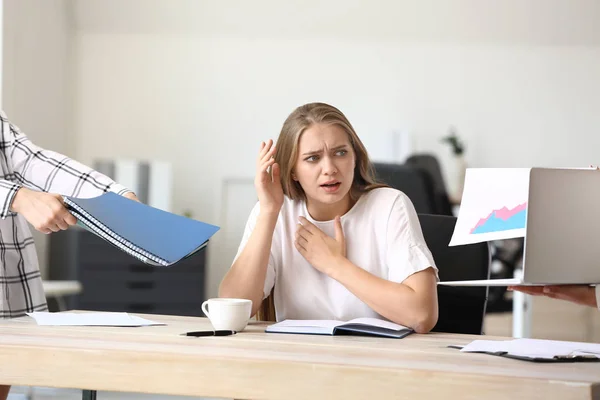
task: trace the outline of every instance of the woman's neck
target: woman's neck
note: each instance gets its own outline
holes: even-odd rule
[[[322,203],[307,199],[307,208],[308,212],[313,219],[317,221],[328,221],[332,220],[337,216],[341,216],[347,213],[351,209],[355,202],[351,198],[349,194],[341,200],[332,204]]]

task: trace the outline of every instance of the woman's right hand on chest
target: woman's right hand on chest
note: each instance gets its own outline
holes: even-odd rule
[[[260,205],[261,212],[276,213],[278,214],[283,204],[284,195],[280,179],[280,168],[274,159],[276,149],[272,139],[267,142],[261,142],[257,163],[257,168],[255,180],[255,185]]]

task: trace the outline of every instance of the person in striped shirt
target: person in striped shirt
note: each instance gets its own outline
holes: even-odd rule
[[[11,318],[20,317],[30,312],[47,310],[46,302],[34,242],[28,223],[41,232],[47,234],[67,229],[76,223],[76,219],[64,206],[62,195],[77,197],[96,197],[107,191],[111,191],[137,201],[135,194],[130,190],[88,167],[61,154],[40,148],[30,141],[15,125],[11,124],[4,113],[0,111],[0,318]],[[0,386],[0,400],[7,399],[10,386]]]

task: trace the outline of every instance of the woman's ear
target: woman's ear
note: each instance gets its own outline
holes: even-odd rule
[[[298,181],[298,180],[295,174],[292,172],[291,176],[294,181]]]

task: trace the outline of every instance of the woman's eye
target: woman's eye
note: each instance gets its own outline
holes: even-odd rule
[[[314,155],[316,156],[311,156],[306,158],[305,161],[313,162],[317,160],[318,158],[318,156]]]
[[[336,152],[336,155],[343,156],[347,154],[347,150],[338,150],[340,151]]]

